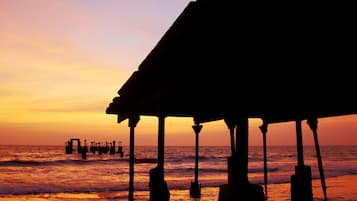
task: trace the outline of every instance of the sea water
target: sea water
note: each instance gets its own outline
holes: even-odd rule
[[[112,155],[108,154],[88,153],[87,159],[82,159],[80,153],[66,154],[63,146],[0,146],[0,198],[33,195],[46,195],[66,193],[72,193],[89,196],[95,194],[116,195],[111,199],[104,200],[127,200],[127,194],[129,179],[129,158],[128,147],[124,147],[124,158],[120,158],[119,154]],[[165,147],[165,177],[170,191],[179,193],[189,188],[191,183],[194,179],[194,170],[195,148],[190,146],[183,147],[177,146]],[[201,146],[199,152],[199,181],[204,189],[209,189],[227,183],[227,158],[230,154],[230,147]],[[326,178],[357,174],[357,146],[322,146],[321,150]],[[268,158],[269,184],[289,184],[291,174],[292,176],[297,159],[295,146],[268,146]],[[148,200],[149,169],[156,167],[157,148],[153,146],[137,146],[135,150],[135,175],[134,182],[135,196],[144,200]],[[249,179],[252,183],[263,184],[263,147],[249,147]],[[312,178],[319,178],[316,156],[314,146],[306,146],[304,152],[305,164],[312,166]],[[214,194],[207,196],[216,197],[217,190],[213,190]],[[66,200],[66,196],[62,199],[55,200]],[[346,198],[350,200],[355,198]]]

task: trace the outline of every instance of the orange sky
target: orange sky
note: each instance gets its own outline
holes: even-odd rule
[[[0,144],[63,144],[70,137],[93,140],[120,140],[127,144],[129,131],[126,121],[118,125],[115,116],[105,114],[105,110],[118,90],[149,52],[187,4],[188,0],[166,0],[144,1],[137,0],[123,1],[88,1],[82,0],[74,1],[66,0],[58,1],[36,0],[1,0],[0,5],[0,139]],[[356,144],[357,115],[343,117],[329,118],[321,120],[319,126],[321,144]],[[166,126],[166,145],[194,145],[194,136],[191,127],[193,122],[191,118],[168,118]],[[201,137],[201,145],[225,145],[228,141],[228,131],[222,121],[204,124]],[[276,145],[285,144],[295,144],[295,128],[293,123],[274,124],[269,128],[268,143]],[[156,145],[157,119],[152,117],[143,117],[137,126],[136,145]],[[250,143],[254,145],[261,144],[261,135],[257,127],[262,123],[259,119],[251,119],[250,124]],[[304,123],[305,143],[311,145],[312,135]]]

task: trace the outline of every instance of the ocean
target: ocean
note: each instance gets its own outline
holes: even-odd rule
[[[128,147],[123,146],[124,156],[105,154],[97,154],[88,153],[86,160],[81,158],[80,153],[66,154],[64,146],[7,146],[1,145],[0,150],[0,201],[11,200],[54,200],[58,201],[81,200],[91,200],[95,201],[110,200],[127,200],[129,161]],[[191,183],[194,179],[194,166],[195,150],[193,146],[170,146],[165,148],[165,177],[171,193],[171,200],[190,200],[188,192]],[[230,147],[201,146],[200,150],[199,169],[199,181],[202,186],[202,200],[218,200],[218,186],[227,183],[227,158],[230,154]],[[296,146],[268,146],[268,159],[269,201],[280,200],[290,200],[289,183],[296,164]],[[333,178],[357,178],[357,146],[322,146],[321,151],[325,173],[328,183],[328,193],[339,186]],[[135,176],[134,180],[135,200],[148,200],[149,194],[148,190],[149,170],[156,166],[155,159],[157,155],[155,146],[137,146],[135,150],[135,158],[138,159],[135,165]],[[263,148],[254,146],[249,148],[249,179],[252,183],[263,184]],[[305,146],[304,151],[305,164],[312,166],[312,177],[317,180],[319,176],[314,146]],[[335,194],[330,200],[357,200],[357,194],[348,188],[342,195]],[[314,184],[314,195],[318,201],[322,199],[320,183],[316,180]]]

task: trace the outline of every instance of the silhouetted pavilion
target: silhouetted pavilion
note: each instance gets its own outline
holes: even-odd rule
[[[290,2],[268,3],[238,3],[231,1],[198,0],[189,4],[120,90],[107,109],[106,113],[118,115],[118,123],[129,118],[130,136],[130,173],[129,200],[133,200],[134,129],[141,115],[157,116],[159,120],[158,133],[158,166],[150,171],[150,200],[169,200],[169,193],[164,177],[164,132],[165,116],[193,117],[197,142],[200,123],[224,119],[230,131],[232,155],[228,161],[228,184],[221,186],[219,200],[233,200],[237,198],[245,200],[262,200],[263,191],[260,187],[249,183],[248,178],[248,118],[261,118],[264,122],[261,128],[265,140],[268,124],[289,121],[296,121],[298,161],[295,174],[292,178],[292,200],[312,200],[310,168],[304,165],[301,126],[301,121],[307,120],[314,134],[317,152],[319,152],[317,133],[317,118],[352,114],[356,100],[353,92],[356,85],[351,66],[357,66],[351,49],[356,47],[353,11],[351,6],[323,3],[294,3]],[[321,157],[319,157],[319,166],[324,186]],[[236,129],[236,138],[234,143],[234,133]]]

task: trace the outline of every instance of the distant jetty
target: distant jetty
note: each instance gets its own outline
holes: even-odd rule
[[[123,157],[124,155],[122,143],[121,141],[118,142],[118,146],[116,149],[116,141],[108,142],[99,142],[91,141],[90,145],[88,150],[87,142],[85,139],[83,147],[79,138],[72,138],[66,142],[65,143],[65,153],[67,154],[71,154],[75,151],[74,150],[73,146],[76,141],[77,145],[77,153],[81,155],[83,159],[86,159],[88,151],[94,154],[98,153],[99,155],[104,154],[108,154],[108,153],[112,155],[116,154],[116,153],[120,155],[120,157]]]

